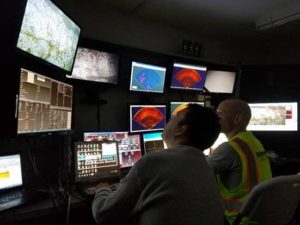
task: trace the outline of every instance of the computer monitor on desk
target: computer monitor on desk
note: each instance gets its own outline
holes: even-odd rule
[[[20,154],[11,154],[7,155],[0,155],[0,212],[19,206],[26,204],[31,203],[38,200],[45,199],[46,195],[40,192],[28,190],[24,188],[23,183],[22,175],[21,158]]]
[[[22,186],[22,178],[21,163],[20,154],[14,154],[12,155],[8,155],[0,156],[0,192],[13,188]]]
[[[119,164],[118,149],[118,143],[115,141],[102,141],[98,142],[76,142],[74,147],[75,155],[75,180],[78,182],[84,182],[95,181],[103,179],[111,179],[119,177],[120,168]]]
[[[105,140],[113,141],[117,141],[118,143],[119,160],[120,168],[126,168],[131,167],[142,157],[141,146],[140,134],[134,134],[130,135],[126,132],[122,131],[123,132],[117,131],[119,132],[88,132],[84,133],[84,141],[90,142],[99,141],[107,141]]]
[[[150,153],[148,152],[160,151],[167,148],[166,144],[165,143],[162,138],[162,132],[156,132],[152,133],[147,133],[143,134],[143,136],[144,150],[145,154]]]

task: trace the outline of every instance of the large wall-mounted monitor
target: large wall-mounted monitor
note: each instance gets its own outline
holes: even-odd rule
[[[118,143],[114,141],[106,142],[76,142],[74,147],[75,163],[75,180],[78,182],[82,182],[86,181],[86,182],[104,179],[109,179],[119,177],[120,172],[118,154]]]
[[[84,135],[84,141],[88,142],[107,141],[117,141],[118,143],[118,147],[120,166],[121,168],[132,167],[142,156],[140,135],[138,134],[128,135],[128,132],[85,132]]]
[[[147,133],[143,134],[144,152],[147,153],[153,152],[156,151],[160,151],[164,149],[167,149],[167,147],[165,143],[162,138],[162,132],[157,132],[153,133]]]
[[[26,52],[50,63],[68,72],[72,71],[73,64],[77,46],[80,33],[80,28],[56,6],[49,0],[27,0],[27,3],[19,36],[17,44],[18,48]]]
[[[71,130],[72,108],[73,87],[70,85],[22,68],[20,75],[20,79],[17,114],[18,123],[17,134],[44,132],[63,131]]]
[[[166,106],[164,105],[130,105],[130,131],[133,132],[142,132],[146,131],[163,130],[166,124]]]
[[[182,63],[173,63],[173,68],[171,82],[171,88],[178,89],[193,90],[198,91],[202,91],[203,89],[206,77],[206,72],[207,68],[204,66],[197,65],[193,65]]]
[[[147,92],[158,93],[163,93],[166,73],[166,67],[164,67],[148,64],[133,61],[132,64],[131,69],[130,90],[133,91]]]
[[[236,72],[226,71],[212,70],[208,70],[207,73],[205,82],[205,86],[206,90],[210,93],[233,93],[236,76]]]
[[[298,106],[297,102],[286,102],[284,103],[255,103],[249,104],[251,110],[252,116],[247,129],[253,131],[298,131]]]
[[[114,84],[118,83],[119,59],[119,55],[115,53],[112,53],[79,47],[76,56],[73,70],[71,75],[67,75],[68,78],[97,82]]]
[[[202,106],[204,106],[204,102],[194,102],[190,101],[192,102],[170,102],[170,118],[174,117],[176,114],[180,109],[183,105],[190,104],[198,104]]]

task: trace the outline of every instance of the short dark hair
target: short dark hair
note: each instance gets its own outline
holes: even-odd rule
[[[204,150],[212,146],[218,136],[220,132],[220,126],[218,117],[216,113],[212,109],[206,108],[200,105],[196,104],[189,104],[187,108],[188,110],[180,124],[185,124],[188,128],[188,137],[189,145],[194,146],[200,149],[200,150]]]

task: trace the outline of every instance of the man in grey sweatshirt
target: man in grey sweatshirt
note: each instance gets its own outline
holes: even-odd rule
[[[217,115],[210,110],[201,106],[192,104],[189,104],[184,106],[166,126],[162,136],[169,149],[159,152],[155,152],[145,155],[133,166],[128,174],[121,182],[117,190],[112,191],[107,183],[103,183],[99,184],[99,189],[96,193],[92,206],[92,211],[96,222],[100,225],[119,225],[123,224],[140,225],[222,225],[224,218],[224,209],[222,201],[217,188],[213,174],[207,163],[202,151],[212,145],[219,133],[220,129]]]

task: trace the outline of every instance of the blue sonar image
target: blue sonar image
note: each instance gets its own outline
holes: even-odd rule
[[[165,77],[166,69],[161,67],[151,66],[150,66],[146,64],[135,63],[132,67],[131,76],[131,83],[130,90],[134,91],[151,92],[163,93]]]
[[[161,79],[159,75],[156,71],[149,69],[141,69],[137,74],[135,78],[142,88],[147,90],[151,90],[153,89],[161,83]]]

